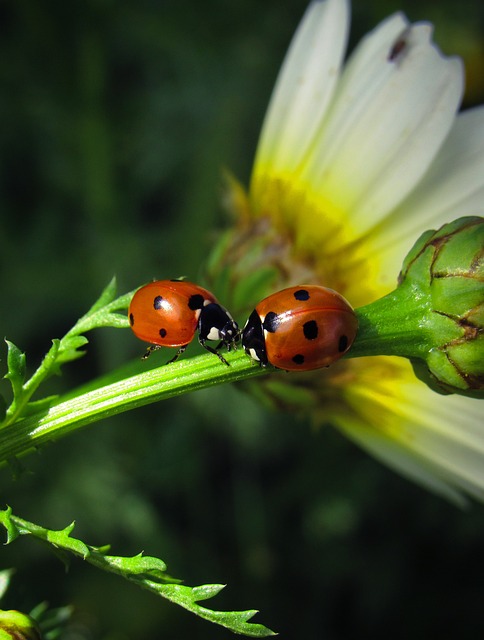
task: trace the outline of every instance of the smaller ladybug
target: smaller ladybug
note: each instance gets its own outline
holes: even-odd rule
[[[239,335],[238,326],[225,308],[221,306],[213,294],[198,285],[182,280],[162,280],[152,282],[138,289],[131,300],[128,313],[131,329],[138,338],[151,344],[142,358],[147,358],[151,352],[162,347],[178,347],[176,354],[167,364],[175,361],[185,350],[197,331],[200,344],[208,351],[218,356],[221,361],[229,367],[229,362],[217,351],[224,344],[228,351],[236,346]],[[219,341],[219,345],[214,348],[206,344],[206,341]]]
[[[356,315],[348,302],[334,290],[316,285],[300,285],[290,287],[271,295],[260,302],[250,316],[242,332],[242,344],[247,354],[263,366],[270,364],[277,368],[293,371],[307,371],[329,366],[343,356],[348,350],[355,339],[358,323]]]

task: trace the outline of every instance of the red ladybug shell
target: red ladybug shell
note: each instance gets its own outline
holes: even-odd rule
[[[355,338],[358,324],[356,316],[352,308],[344,298],[334,290],[316,285],[299,285],[282,290],[266,298],[259,303],[243,329],[242,342],[246,352],[263,365],[269,363],[278,368],[293,371],[306,371],[328,366],[344,355],[349,349]]]
[[[130,304],[128,314],[131,327],[135,335],[140,339],[151,344],[168,347],[182,347],[191,342],[197,330],[198,321],[202,308],[207,301],[217,303],[216,299],[213,294],[199,286],[187,281],[169,280],[163,280],[150,283],[140,288],[134,295]]]

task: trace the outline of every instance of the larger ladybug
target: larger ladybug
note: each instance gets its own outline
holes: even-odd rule
[[[294,371],[306,371],[328,366],[343,356],[349,349],[355,338],[358,324],[356,316],[350,304],[334,290],[316,285],[301,285],[287,288],[267,297],[259,303],[250,316],[242,332],[242,344],[246,352],[263,367],[269,364],[282,369]]]
[[[217,350],[224,345],[229,350],[236,345],[239,335],[238,326],[225,308],[221,306],[213,294],[201,287],[188,281],[176,280],[153,281],[137,290],[131,301],[128,313],[130,325],[135,335],[142,340],[151,344],[144,356],[145,359],[152,351],[164,347],[178,347],[175,355],[168,363],[175,361],[192,340],[197,331],[200,344],[208,351],[218,356],[221,361],[229,367],[228,362]],[[219,341],[218,346],[214,348],[206,344],[206,341]]]

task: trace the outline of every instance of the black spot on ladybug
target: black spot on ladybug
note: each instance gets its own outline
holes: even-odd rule
[[[304,364],[305,359],[304,355],[300,354],[295,354],[297,355],[293,356],[292,361],[296,364],[300,365]]]
[[[309,299],[310,295],[308,291],[304,289],[300,289],[293,293],[295,299],[299,301],[305,301]]]
[[[313,340],[317,338],[319,330],[316,320],[311,320],[303,323],[303,331],[304,337],[308,340]]]
[[[130,325],[133,326],[134,324],[134,318],[133,313],[130,313],[129,318]]]
[[[345,351],[347,349],[348,345],[348,338],[345,334],[339,337],[338,350],[341,353]]]
[[[154,298],[153,305],[153,306],[155,310],[159,310],[163,308],[163,297],[161,296],[157,296]]]
[[[167,330],[165,328],[161,328],[159,331],[159,334],[161,338],[165,338],[167,334]]]
[[[192,311],[202,309],[204,301],[203,295],[199,294],[193,294],[189,299],[188,304],[188,306]]]
[[[271,333],[275,333],[278,328],[280,324],[280,319],[279,315],[275,312],[271,311],[266,314],[263,324],[263,329]]]

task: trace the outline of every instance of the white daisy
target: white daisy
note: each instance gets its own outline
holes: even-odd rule
[[[458,115],[464,84],[464,73],[460,59],[444,57],[431,39],[433,29],[429,23],[411,24],[400,12],[388,18],[367,35],[344,63],[350,18],[348,0],[314,1],[310,4],[295,35],[279,76],[263,127],[244,213],[256,221],[266,217],[284,238],[290,238],[294,256],[311,264],[320,282],[338,290],[356,306],[364,305],[394,289],[403,258],[421,233],[464,215],[484,215],[484,109],[480,107]],[[351,360],[321,373],[321,403],[326,403],[325,417],[355,441],[402,473],[462,504],[466,493],[484,500],[484,406],[480,401],[457,396],[439,396],[416,379],[406,359],[377,357]],[[241,206],[240,192],[233,197]]]

